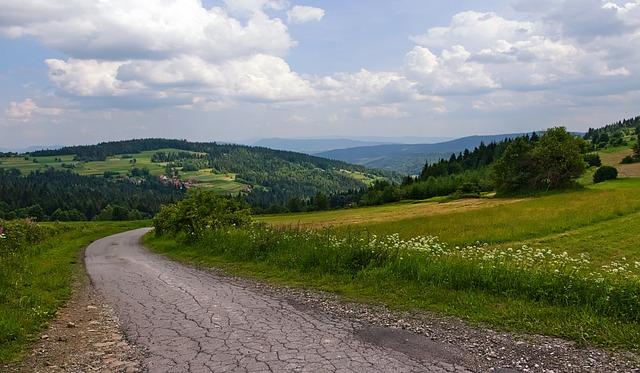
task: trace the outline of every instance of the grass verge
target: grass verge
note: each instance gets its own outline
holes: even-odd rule
[[[10,252],[3,252],[0,263],[0,364],[17,360],[24,354],[31,342],[54,316],[57,309],[63,305],[70,295],[72,282],[82,269],[83,264],[78,255],[81,249],[96,239],[120,232],[149,225],[149,221],[111,222],[57,223],[43,223],[47,234],[33,243],[23,242],[12,246]],[[12,238],[12,231],[6,230],[7,241]]]
[[[445,249],[436,241],[411,244],[392,238],[382,239],[332,236],[328,234],[276,230],[259,228],[214,230],[198,241],[186,244],[167,237],[145,236],[145,243],[156,251],[176,260],[209,267],[219,267],[233,273],[287,285],[301,286],[335,292],[355,301],[383,303],[393,308],[430,310],[461,318],[473,324],[482,323],[498,329],[563,337],[581,343],[638,351],[640,347],[640,326],[638,312],[640,285],[636,274],[621,276],[618,270],[592,273],[590,267],[580,260],[533,251],[504,257],[497,251],[481,247]]]

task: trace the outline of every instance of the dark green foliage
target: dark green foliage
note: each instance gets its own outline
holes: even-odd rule
[[[425,180],[431,177],[435,177],[458,174],[470,170],[476,170],[491,164],[500,157],[507,147],[515,139],[505,139],[499,142],[493,142],[487,145],[482,143],[471,151],[467,149],[458,155],[452,154],[448,160],[442,159],[435,163],[426,163],[420,175],[420,180]],[[533,142],[532,138],[528,136],[517,137],[528,142]],[[537,135],[534,133],[537,139]]]
[[[82,220],[93,219],[109,205],[120,206],[126,211],[122,214],[116,214],[115,220],[122,220],[134,209],[144,216],[153,216],[160,208],[160,204],[171,203],[183,197],[184,192],[163,185],[154,178],[140,179],[139,183],[134,184],[125,180],[114,180],[90,176],[82,176],[69,171],[59,171],[53,170],[37,171],[23,177],[13,171],[0,169],[0,218],[34,217],[40,220]]]
[[[600,158],[598,154],[596,153],[589,153],[584,155],[584,160],[587,164],[590,167],[600,167],[602,163]]]
[[[209,191],[194,190],[190,191],[186,198],[174,204],[163,206],[154,219],[155,231],[157,235],[169,234],[178,235],[185,235],[187,239],[199,238],[206,230],[229,227],[239,227],[249,224],[251,220],[247,206],[231,198]]]
[[[534,148],[533,155],[538,167],[539,174],[536,180],[536,186],[541,189],[556,189],[569,186],[573,179],[580,177],[584,171],[585,165],[583,160],[581,140],[568,133],[564,127],[556,127],[546,131]]]
[[[238,181],[252,186],[251,191],[243,197],[258,212],[282,210],[291,198],[299,198],[303,209],[311,205],[311,201],[319,192],[325,195],[337,195],[365,189],[365,184],[351,176],[348,172],[360,172],[376,176],[394,176],[388,173],[369,170],[361,166],[356,166],[343,162],[292,152],[230,144],[188,142],[184,140],[153,139],[134,140],[102,143],[90,146],[79,146],[35,152],[31,155],[52,156],[75,154],[77,160],[104,160],[109,156],[121,154],[133,154],[143,151],[169,148],[182,150],[182,152],[166,152],[160,151],[154,154],[153,160],[157,162],[168,162],[166,176],[175,175],[180,167],[184,171],[194,171],[205,168],[213,168],[215,172],[235,174]],[[345,198],[339,197],[334,200],[339,207]]]
[[[630,164],[638,162],[638,159],[632,155],[628,155],[624,157],[623,158],[620,163],[623,164]]]
[[[507,192],[527,189],[532,187],[531,182],[535,175],[538,173],[537,166],[532,154],[533,144],[523,139],[517,139],[509,145],[502,156],[493,167],[494,175],[494,180],[496,187],[499,192]]]
[[[595,173],[594,172],[593,179],[594,183],[604,182],[604,181],[616,179],[618,175],[618,172],[616,168],[611,166],[603,166],[599,168],[598,168]]]
[[[574,180],[581,175],[585,167],[582,140],[574,137],[561,126],[547,130],[538,142],[532,143],[523,139],[518,139],[509,145],[502,156],[493,167],[496,189],[501,193],[510,193],[526,191],[547,190],[563,188],[570,186]]]
[[[635,134],[640,127],[640,116],[636,117],[619,121],[600,128],[590,128],[583,138],[586,140],[590,140],[594,148],[603,148],[607,146],[620,146],[625,144],[624,135]]]

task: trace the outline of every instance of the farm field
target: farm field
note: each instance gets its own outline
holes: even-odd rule
[[[67,169],[62,165],[71,165],[75,167],[69,169],[81,175],[102,175],[106,172],[111,172],[126,175],[132,167],[147,168],[151,175],[158,176],[165,173],[166,162],[152,162],[151,157],[158,152],[186,152],[182,150],[167,148],[142,152],[134,154],[123,154],[109,157],[104,161],[98,161],[80,162],[74,161],[74,155],[52,156],[38,156],[34,157],[28,156],[6,157],[0,158],[0,168],[17,168],[24,174],[39,170],[43,170],[49,167],[56,169]],[[195,182],[197,187],[209,188],[221,193],[237,193],[245,189],[246,185],[235,181],[235,174],[215,174],[212,169],[203,169],[203,170],[180,173],[181,180],[191,180]]]

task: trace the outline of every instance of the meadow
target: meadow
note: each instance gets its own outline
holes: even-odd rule
[[[83,270],[82,248],[98,238],[124,231],[149,225],[149,221],[125,222],[41,223],[34,223],[23,221],[0,221],[0,364],[19,359],[25,352],[31,342],[54,316],[58,308],[63,305],[70,295],[72,282],[78,279]]]
[[[488,325],[496,329],[557,336],[583,343],[640,351],[640,246],[636,243],[640,233],[640,179],[625,178],[567,191],[550,193],[524,198],[489,198],[462,200],[411,201],[381,206],[309,213],[261,216],[256,219],[265,225],[249,228],[217,229],[199,240],[186,242],[172,237],[145,237],[148,245],[171,258],[200,265],[221,267],[233,273],[291,286],[301,286],[335,292],[355,301],[382,303],[394,308],[431,311],[459,317],[473,324]]]
[[[158,176],[165,173],[166,162],[152,162],[151,157],[158,152],[186,152],[183,150],[167,148],[131,154],[124,154],[107,157],[105,161],[98,161],[80,162],[74,161],[74,155],[50,156],[20,156],[0,158],[0,168],[17,168],[24,174],[50,167],[56,169],[69,169],[81,175],[93,175],[100,176],[107,172],[125,176],[133,167],[148,169],[151,175]],[[198,171],[192,171],[180,173],[180,179],[193,181],[198,188],[208,188],[224,194],[236,194],[245,189],[246,185],[237,181],[234,173],[214,173],[212,169],[203,169]]]

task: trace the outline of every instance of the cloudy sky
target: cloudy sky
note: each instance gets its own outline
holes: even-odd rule
[[[37,144],[79,144],[106,140],[157,136],[198,140],[236,141],[264,137],[371,136],[455,137],[464,135],[529,131],[560,124],[576,131],[640,113],[640,0],[506,0],[502,1],[360,0],[63,0],[2,0],[0,8],[0,147],[20,147]]]

